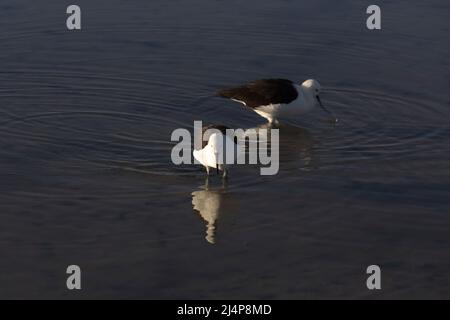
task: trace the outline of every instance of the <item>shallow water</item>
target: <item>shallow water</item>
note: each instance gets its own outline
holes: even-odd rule
[[[245,1],[118,1],[77,1],[82,9],[82,32],[70,32],[65,29],[65,5],[55,0],[43,3],[22,0],[0,3],[0,298],[375,298],[450,298],[450,157],[449,30],[447,1],[378,1],[382,9],[382,31],[372,32],[365,29],[365,5],[357,1]],[[198,166],[174,166],[170,160],[172,130],[193,127],[193,121],[216,122],[240,129],[264,125],[264,119],[241,108],[238,104],[210,97],[219,88],[265,77],[282,77],[300,81],[312,77],[318,79],[324,88],[322,100],[341,119],[336,127],[329,124],[320,110],[280,127],[280,173],[262,177],[254,166],[235,167],[226,185],[214,176],[205,186],[205,172]],[[70,293],[65,287],[65,268],[71,264],[79,264],[83,272],[83,291]],[[366,290],[366,267],[374,263],[382,267],[382,291],[374,292]]]

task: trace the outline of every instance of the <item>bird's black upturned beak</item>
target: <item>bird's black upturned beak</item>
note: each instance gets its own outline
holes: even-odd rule
[[[319,96],[320,95],[316,95],[316,98],[318,102],[320,107],[326,112],[330,114],[334,117],[336,123],[339,120],[335,117],[334,113],[329,110],[323,105]]]
[[[332,114],[331,113],[326,107],[325,109],[325,107],[322,103],[320,98],[319,95],[316,95],[316,98],[321,108],[328,113]]]

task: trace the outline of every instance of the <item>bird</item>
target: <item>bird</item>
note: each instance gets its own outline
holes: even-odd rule
[[[230,128],[223,125],[210,125],[202,128],[202,149],[198,150],[193,150],[193,157],[204,166],[209,177],[210,173],[210,168],[215,168],[218,175],[220,170],[222,173],[222,177],[226,179],[228,175],[227,162],[227,154],[231,154],[236,155],[235,150],[235,146],[237,142],[236,138],[233,140],[226,135],[226,130]],[[234,164],[235,157],[232,160]]]
[[[304,114],[312,110],[318,105],[325,111],[333,115],[322,103],[319,95],[321,91],[321,86],[317,80],[309,79],[300,84],[294,83],[293,81],[285,79],[263,79],[256,80],[240,86],[219,90],[216,94],[218,97],[230,99],[242,104],[268,120],[270,124],[277,123],[279,118],[286,118],[293,117]],[[336,123],[337,117],[333,117]]]

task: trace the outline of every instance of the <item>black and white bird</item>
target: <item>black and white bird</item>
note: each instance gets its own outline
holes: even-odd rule
[[[311,79],[305,81],[301,84],[297,84],[289,80],[283,79],[264,79],[257,80],[241,86],[221,90],[216,93],[220,97],[227,98],[237,102],[241,103],[269,121],[269,123],[277,122],[279,118],[286,118],[293,117],[304,114],[314,109],[317,105],[327,112],[332,114],[329,110],[324,107],[319,96],[321,90],[321,86],[317,80]]]

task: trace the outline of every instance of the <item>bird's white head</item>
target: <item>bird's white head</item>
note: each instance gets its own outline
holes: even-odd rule
[[[314,103],[319,105],[323,108],[319,95],[321,91],[321,87],[318,81],[313,79],[308,79],[302,83],[302,86],[303,90],[309,98],[314,100]]]
[[[321,91],[321,87],[320,83],[316,80],[312,79],[308,79],[302,83],[302,87],[303,87],[305,92],[309,93],[312,98],[316,101],[316,105],[318,104],[322,109],[333,116],[335,120],[333,121],[337,122],[337,119],[332,112],[327,109],[322,103],[319,95]]]
[[[319,82],[316,80],[312,79],[308,79],[302,83],[302,87],[306,89],[307,91],[312,93],[316,96],[318,96],[321,90],[321,86]]]

